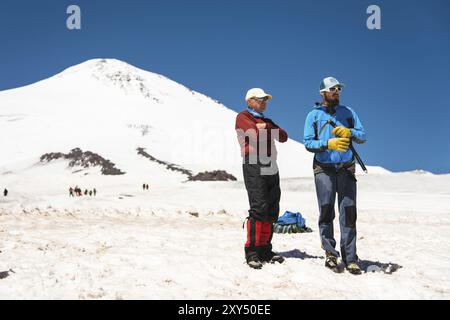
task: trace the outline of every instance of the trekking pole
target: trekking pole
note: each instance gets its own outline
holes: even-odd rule
[[[357,161],[360,165],[363,170],[367,175],[368,171],[359,155],[358,154],[353,145],[350,142],[350,147],[349,147],[355,157]],[[329,124],[334,128],[338,127],[337,126],[333,121],[329,120]]]

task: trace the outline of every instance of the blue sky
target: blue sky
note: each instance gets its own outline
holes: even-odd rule
[[[22,86],[48,77],[72,65],[94,58],[117,58],[144,69],[163,74],[193,89],[206,94],[239,112],[243,107],[245,92],[252,87],[261,87],[273,94],[267,115],[287,130],[291,138],[302,142],[305,117],[319,97],[318,88],[321,78],[335,76],[347,85],[341,100],[342,104],[350,106],[357,112],[368,133],[369,143],[356,147],[367,165],[379,165],[394,171],[423,169],[437,173],[450,173],[450,0],[388,0],[297,1],[291,0],[163,0],[108,1],[104,0],[42,0],[38,1],[2,0],[0,7],[0,90]],[[82,12],[82,30],[71,31],[66,28],[66,8],[73,3],[79,5]],[[366,8],[374,3],[381,8],[381,30],[368,30]]]

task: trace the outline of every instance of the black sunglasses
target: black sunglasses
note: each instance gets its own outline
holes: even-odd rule
[[[256,97],[253,97],[252,99],[257,101],[264,102],[268,101],[270,99],[267,97],[260,98]]]

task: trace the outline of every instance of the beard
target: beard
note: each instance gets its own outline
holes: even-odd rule
[[[335,96],[329,97],[325,96],[324,99],[328,106],[334,107],[338,105],[339,105],[340,101],[339,96]]]

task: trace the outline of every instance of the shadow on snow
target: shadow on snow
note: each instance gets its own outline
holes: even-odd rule
[[[358,264],[364,273],[380,273],[391,274],[404,267],[396,263],[384,263],[377,261],[363,260],[359,260]],[[296,249],[284,252],[279,252],[280,255],[286,258],[291,258],[304,260],[307,259],[324,259],[324,256],[317,256],[311,255],[303,251]]]
[[[303,251],[297,250],[299,249],[295,249],[290,251],[284,252],[279,252],[280,255],[286,258],[294,258],[303,260],[308,259],[324,259],[324,257],[322,256],[313,256]]]

